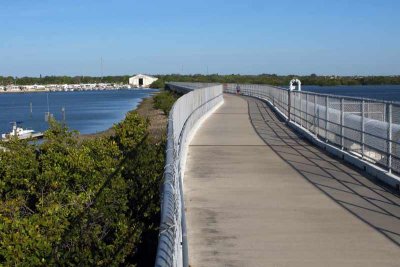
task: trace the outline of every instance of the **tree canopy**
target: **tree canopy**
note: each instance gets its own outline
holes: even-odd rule
[[[0,153],[0,265],[43,266],[55,265],[70,266],[74,265],[85,266],[151,265],[154,258],[155,244],[149,252],[146,236],[151,235],[156,236],[158,231],[160,206],[159,191],[164,165],[164,142],[153,140],[148,133],[149,121],[140,116],[135,111],[127,114],[125,120],[115,126],[115,136],[78,141],[76,132],[68,130],[65,125],[52,121],[49,130],[45,132],[45,141],[41,144],[33,144],[26,141],[13,140],[1,145],[6,149]]]

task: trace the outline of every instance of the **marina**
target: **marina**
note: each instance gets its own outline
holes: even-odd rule
[[[88,83],[86,84],[52,84],[40,85],[36,84],[32,85],[14,85],[0,86],[0,93],[19,93],[40,92],[63,92],[84,91],[88,91],[111,90],[115,90],[128,89],[133,88],[128,84],[106,83]]]
[[[13,83],[6,85],[0,85],[0,93],[12,93],[47,92],[63,92],[86,91],[92,91],[115,90],[119,90],[137,88],[148,88],[154,82],[158,80],[158,78],[142,74],[138,74],[129,78],[129,83],[108,83],[100,82],[90,83],[56,84],[46,84],[18,85],[16,79]]]
[[[38,93],[12,94],[4,94],[0,95],[0,104],[2,108],[0,115],[0,134],[10,133],[12,129],[9,122],[20,122],[17,124],[26,129],[33,129],[38,132],[44,132],[48,127],[48,121],[45,120],[50,116],[59,121],[65,123],[69,129],[76,130],[83,134],[92,134],[106,130],[114,125],[124,119],[126,113],[136,108],[141,101],[143,99],[158,91],[153,89],[139,89],[137,90],[115,90],[60,92]]]

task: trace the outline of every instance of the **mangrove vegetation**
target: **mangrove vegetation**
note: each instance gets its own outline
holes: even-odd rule
[[[113,135],[82,140],[78,138],[78,133],[55,121],[51,121],[49,130],[45,132],[45,142],[40,144],[17,140],[1,143],[4,149],[0,151],[0,266],[150,266],[154,264],[157,243],[160,212],[160,188],[164,169],[165,135],[157,137],[149,132],[150,120],[136,112],[131,112],[126,115],[125,120],[115,125]],[[159,98],[160,106],[167,109],[175,98],[165,97]],[[168,104],[163,103],[162,99],[168,99]]]

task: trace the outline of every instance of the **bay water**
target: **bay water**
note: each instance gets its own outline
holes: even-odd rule
[[[11,122],[17,121],[21,127],[38,131],[43,131],[48,128],[48,124],[45,120],[45,112],[50,111],[58,121],[63,121],[64,117],[67,125],[70,129],[78,130],[81,134],[92,134],[106,130],[122,120],[127,112],[137,107],[141,100],[158,91],[154,89],[133,89],[131,90],[95,91],[87,91],[36,93],[14,93],[0,94],[0,133],[7,133],[11,131]],[[400,102],[400,85],[371,85],[367,86],[302,86],[302,90],[318,93],[355,97],[360,97]]]
[[[141,101],[143,99],[158,91],[154,89],[126,89],[122,90],[88,91],[27,93],[4,93],[0,94],[0,133],[6,133],[10,132],[12,127],[11,122],[17,122],[22,128],[43,132],[48,128],[48,124],[45,120],[45,114],[48,110],[56,120],[61,121],[65,118],[65,122],[70,129],[78,130],[81,134],[92,134],[106,130],[115,124],[123,120],[127,112],[136,108]]]
[[[302,86],[302,91],[307,91],[324,94],[329,94],[345,96],[352,97],[359,97],[382,100],[400,102],[400,85],[370,85],[366,86]]]

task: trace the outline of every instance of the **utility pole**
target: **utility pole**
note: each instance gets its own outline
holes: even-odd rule
[[[103,79],[103,59],[101,56],[101,82]]]

